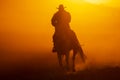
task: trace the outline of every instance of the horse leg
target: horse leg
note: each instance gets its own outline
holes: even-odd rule
[[[66,55],[66,65],[68,71],[69,69],[69,52],[67,52]]]
[[[75,72],[75,59],[77,52],[78,51],[73,50],[73,57],[72,58],[73,62],[72,67],[72,71]]]
[[[62,62],[62,55],[58,53],[59,54],[57,54],[60,67],[63,67]]]

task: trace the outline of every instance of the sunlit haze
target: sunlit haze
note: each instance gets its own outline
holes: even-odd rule
[[[52,40],[52,36],[54,32],[54,28],[51,24],[51,19],[53,15],[57,10],[59,4],[64,4],[66,10],[71,13],[72,19],[70,25],[71,27],[75,32],[80,42],[83,46],[82,47],[85,53],[91,60],[100,62],[105,63],[107,62],[110,63],[120,64],[120,57],[119,59],[120,53],[120,23],[120,2],[117,0],[44,0],[1,0],[0,3],[0,50],[5,52],[30,51],[46,51],[50,52],[53,46]],[[39,55],[46,55],[41,53],[40,53]]]

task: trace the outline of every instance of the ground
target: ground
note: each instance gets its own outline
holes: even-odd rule
[[[44,56],[37,56],[31,57],[34,55],[29,55],[29,59],[28,56],[26,59],[25,55],[26,56],[25,54],[21,56],[20,56],[21,55],[12,57],[10,56],[8,57],[3,59],[3,56],[0,61],[1,61],[0,74],[0,80],[120,80],[120,68],[118,67],[113,67],[107,66],[103,68],[96,68],[81,70],[74,73],[70,72],[67,72],[61,69],[58,64],[56,59],[56,54],[54,54],[50,53],[49,55],[42,57]],[[52,57],[47,57],[51,55],[52,55]],[[9,60],[14,59],[11,61]],[[22,60],[18,60],[20,59],[22,59]],[[18,58],[19,56],[19,59]]]

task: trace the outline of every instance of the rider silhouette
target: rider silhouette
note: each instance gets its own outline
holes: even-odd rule
[[[61,31],[69,31],[67,30],[71,28],[70,27],[69,24],[71,20],[71,16],[70,13],[64,10],[65,7],[61,4],[60,3],[58,10],[53,16],[51,20],[51,24],[55,27],[55,34],[53,36],[53,41],[54,43],[57,38],[56,32],[59,33]],[[53,52],[56,52],[55,47],[53,47]]]
[[[55,32],[53,36],[54,47],[53,48],[52,52],[57,52],[55,48],[55,43],[58,39],[59,41],[59,37],[57,37],[62,35],[63,37],[66,33],[67,36],[65,37],[68,37],[68,40],[69,38],[72,43],[73,47],[78,48],[80,47],[80,45],[76,35],[74,32],[74,31],[71,30],[70,27],[69,23],[71,22],[71,17],[70,13],[64,10],[65,7],[61,4],[60,3],[58,10],[53,16],[51,20],[51,24],[55,27]]]
[[[64,10],[64,6],[62,5],[63,4],[59,5],[58,11],[54,14],[51,21],[53,26],[56,28],[54,29],[64,28],[62,27],[66,28],[69,28],[69,24],[71,20],[71,16],[70,13]]]

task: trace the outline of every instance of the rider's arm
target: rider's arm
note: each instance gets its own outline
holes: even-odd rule
[[[68,21],[70,24],[71,20],[71,16],[69,12],[68,14]]]
[[[57,22],[56,19],[56,14],[54,14],[51,20],[51,24],[55,27]]]

